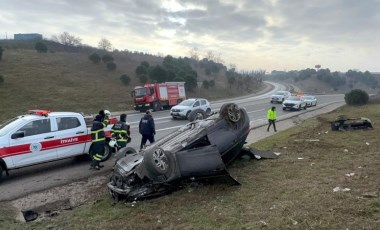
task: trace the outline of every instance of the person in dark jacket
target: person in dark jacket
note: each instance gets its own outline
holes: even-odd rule
[[[104,128],[107,127],[108,123],[108,119],[103,110],[101,110],[94,120],[93,123],[91,130],[92,145],[91,150],[92,160],[90,169],[93,169],[98,170],[104,166],[100,164],[100,160],[101,161],[104,155],[105,147],[104,147],[106,142],[105,139],[105,135]]]
[[[144,147],[147,141],[148,139],[150,143],[154,143],[154,135],[156,134],[155,129],[154,119],[153,118],[150,110],[147,110],[145,115],[141,118],[139,125],[139,132],[142,136],[140,147],[140,151]]]
[[[113,126],[111,130],[111,134],[113,134],[116,138],[118,146],[120,146],[120,148],[126,147],[127,143],[128,143],[131,141],[130,134],[130,127],[129,123],[126,122],[127,115],[125,114],[121,114],[120,116],[120,120],[115,124]]]

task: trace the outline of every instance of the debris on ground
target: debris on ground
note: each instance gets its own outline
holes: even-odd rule
[[[345,174],[347,177],[351,177],[355,175],[355,173],[349,173]]]
[[[333,192],[344,192],[351,191],[351,189],[349,188],[345,188],[335,187],[333,190]]]
[[[365,198],[377,198],[378,196],[378,192],[365,192],[367,193],[363,193],[362,196]]]

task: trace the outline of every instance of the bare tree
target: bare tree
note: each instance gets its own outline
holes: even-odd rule
[[[103,38],[99,41],[98,46],[98,48],[101,49],[108,51],[112,51],[113,48],[111,43],[108,39],[104,38]]]
[[[199,61],[199,52],[197,47],[192,48],[189,52],[190,56],[190,58],[191,58],[197,61]]]
[[[206,58],[211,61],[214,61],[215,60],[215,56],[214,52],[210,50],[209,52],[208,50],[205,56],[205,58]]]
[[[58,43],[68,46],[77,46],[81,45],[81,43],[82,39],[73,35],[72,35],[67,32],[63,32],[63,33],[57,35],[53,35],[52,38],[52,40]]]

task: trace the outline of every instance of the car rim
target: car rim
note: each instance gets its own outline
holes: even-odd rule
[[[198,120],[202,120],[203,118],[203,117],[202,113],[197,113],[195,119]]]
[[[164,153],[161,149],[156,149],[153,153],[153,159],[155,164],[157,168],[162,169],[160,170],[164,171],[168,168],[166,155]]]
[[[228,109],[228,116],[231,121],[235,122],[239,121],[240,117],[241,116],[239,107],[235,104],[231,105],[230,105]]]

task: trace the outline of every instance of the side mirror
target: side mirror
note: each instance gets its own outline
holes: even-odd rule
[[[11,139],[14,139],[23,138],[25,135],[24,131],[19,131],[11,135]]]

